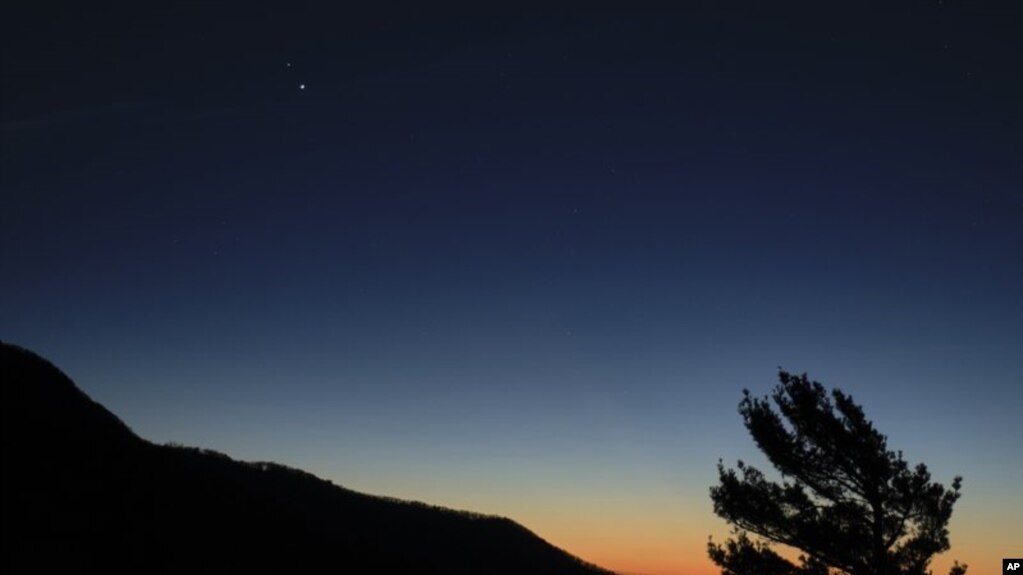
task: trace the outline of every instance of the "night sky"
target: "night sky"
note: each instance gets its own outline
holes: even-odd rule
[[[695,2],[669,10],[583,3],[557,8],[475,8],[375,3],[372,8],[130,3],[28,3],[3,7],[0,149],[0,337],[49,357],[144,438],[212,448],[239,457],[294,465],[353,489],[512,517],[560,547],[613,570],[650,575],[710,575],[706,536],[728,534],[708,499],[719,457],[767,468],[735,411],[743,388],[766,395],[781,367],[847,390],[911,463],[926,462],[939,482],[966,477],[951,524],[952,551],[936,559],[936,573],[957,558],[982,575],[1003,557],[1018,556],[1023,523],[1023,416],[1023,8],[934,1],[751,7],[731,2]]]

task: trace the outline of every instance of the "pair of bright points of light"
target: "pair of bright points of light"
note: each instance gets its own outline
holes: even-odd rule
[[[301,90],[305,90],[306,88],[306,84],[304,83],[300,83],[298,87],[300,91]],[[291,62],[286,62],[286,67],[288,68],[292,68],[293,66]]]

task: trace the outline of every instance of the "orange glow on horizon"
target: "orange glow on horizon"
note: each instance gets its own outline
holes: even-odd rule
[[[594,528],[584,526],[574,533],[546,532],[540,535],[551,543],[588,562],[622,575],[719,575],[720,569],[711,562],[706,552],[707,533],[701,536],[695,532],[699,528],[692,526],[669,537],[663,534],[640,533],[628,530],[615,537],[606,532],[597,538],[592,537]],[[929,569],[936,575],[946,575],[955,561],[970,566],[969,572],[974,574],[990,572],[1003,556],[1007,557],[1019,552],[1009,540],[1011,531],[1000,530],[1010,526],[997,522],[973,525],[969,528],[961,522],[951,528],[952,549],[933,558]],[[799,556],[797,551],[777,546],[776,550],[784,556],[794,559]],[[729,535],[725,529],[713,534],[715,541],[722,541]]]
[[[706,548],[708,536],[721,543],[730,536],[729,526],[713,513],[705,490],[696,486],[683,490],[673,485],[650,484],[647,490],[628,490],[619,485],[551,485],[547,483],[518,490],[497,483],[487,490],[451,489],[441,481],[430,483],[421,476],[406,484],[381,484],[380,491],[458,509],[467,509],[511,518],[550,543],[585,561],[622,575],[717,575],[721,572],[708,558]],[[946,575],[954,560],[969,565],[969,573],[976,575],[992,572],[1002,557],[1009,557],[1019,553],[1017,534],[1023,532],[1023,517],[1013,512],[1023,506],[1023,498],[1016,497],[998,501],[987,498],[981,489],[967,490],[956,508],[949,526],[952,549],[933,558],[930,568],[935,575]],[[778,546],[778,553],[794,557],[799,555]]]

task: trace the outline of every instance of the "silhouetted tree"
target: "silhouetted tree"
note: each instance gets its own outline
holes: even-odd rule
[[[739,460],[737,471],[718,464],[720,484],[710,489],[715,513],[733,525],[738,535],[719,546],[712,540],[707,544],[710,557],[726,575],[824,575],[837,572],[852,575],[929,575],[928,565],[932,556],[949,548],[947,525],[960,492],[961,476],[954,479],[950,490],[932,480],[925,464],[910,468],[900,453],[888,450],[886,437],[878,432],[850,396],[835,388],[829,395],[820,383],[781,371],[771,398],[754,399],[746,389],[738,410],[755,442],[781,474],[781,483],[771,482],[758,470]],[[798,565],[780,556],[769,547],[776,542],[802,551]],[[949,575],[965,575],[966,567],[956,562]]]

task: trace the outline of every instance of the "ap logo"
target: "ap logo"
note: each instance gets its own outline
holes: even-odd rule
[[[1023,559],[1003,559],[1003,574],[1016,574],[1023,575]]]

